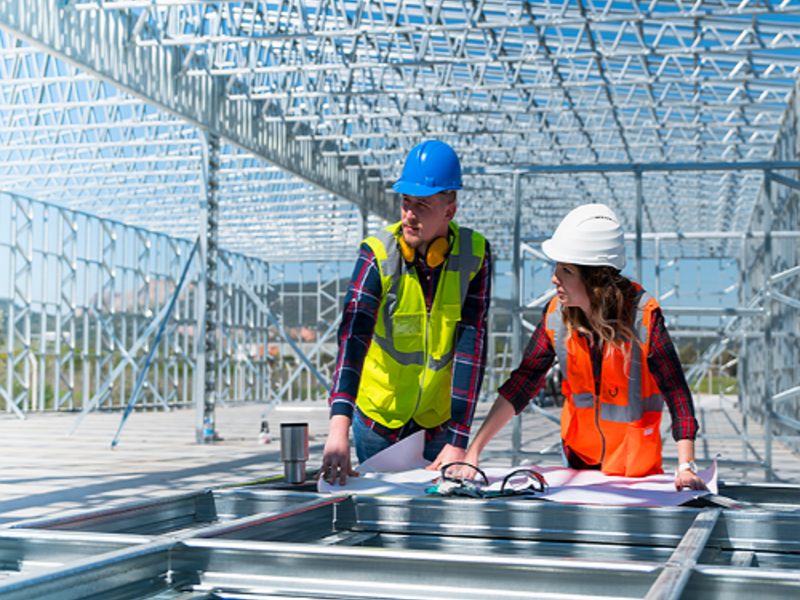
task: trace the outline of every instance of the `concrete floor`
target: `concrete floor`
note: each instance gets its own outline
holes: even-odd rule
[[[195,444],[194,411],[183,411],[131,414],[116,449],[109,448],[121,419],[118,413],[95,413],[87,416],[71,436],[65,435],[76,419],[76,414],[34,414],[22,421],[12,414],[0,415],[0,525],[32,518],[56,517],[151,498],[260,479],[283,474],[279,443],[280,423],[301,421],[309,423],[309,471],[319,466],[327,432],[328,412],[325,403],[294,403],[275,407],[266,417],[273,437],[271,444],[257,442],[264,405],[246,404],[217,408],[218,432],[222,439],[210,445]],[[732,400],[700,397],[695,401],[704,436],[698,442],[698,460],[710,460],[719,452],[725,461],[741,461],[743,444],[737,432],[742,430],[741,417]],[[558,432],[555,422],[527,410],[522,419],[523,463],[558,464]],[[774,481],[800,485],[800,458],[778,442],[773,444]],[[510,465],[510,444],[512,427],[510,423],[488,446],[481,461],[485,465]],[[721,465],[719,478],[724,481],[765,482],[765,469]],[[665,470],[675,468],[676,446],[669,438],[665,443]],[[764,457],[764,441],[752,438],[751,445],[759,457]],[[477,412],[474,433],[490,406],[482,403]],[[750,437],[763,436],[763,429],[752,422],[747,426]],[[546,409],[556,415],[558,408]]]

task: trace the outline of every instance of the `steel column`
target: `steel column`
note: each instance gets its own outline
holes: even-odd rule
[[[773,410],[772,402],[773,354],[772,337],[773,329],[772,282],[771,278],[773,266],[772,245],[773,197],[772,173],[769,169],[764,171],[764,252],[763,256],[764,270],[763,274],[764,280],[764,361],[764,415],[766,480],[770,482],[773,478],[772,472]]]
[[[19,417],[24,419],[24,412],[29,402],[30,382],[31,322],[33,235],[32,228],[34,215],[31,201],[16,195],[12,197],[11,224],[10,274],[12,286],[10,297],[7,332],[6,410],[15,412]],[[17,343],[22,344],[18,350]]]
[[[215,407],[218,390],[217,382],[218,370],[218,355],[216,323],[219,317],[217,313],[219,294],[217,285],[219,274],[217,171],[219,167],[219,139],[207,131],[203,131],[203,179],[204,187],[200,213],[200,243],[201,257],[197,299],[197,307],[198,311],[196,341],[197,346],[195,384],[195,400],[197,411],[196,436],[198,443],[213,443],[215,434]]]
[[[634,172],[636,187],[636,202],[635,235],[635,276],[636,282],[641,284],[642,280],[642,241],[643,219],[643,192],[642,171],[637,168]]]
[[[515,368],[521,362],[522,328],[522,286],[523,282],[522,271],[521,216],[521,175],[518,171],[513,176],[514,209],[513,242],[511,285],[511,305],[514,311],[511,320],[512,328],[511,335],[512,362]],[[512,466],[518,464],[521,456],[522,414],[512,417]]]

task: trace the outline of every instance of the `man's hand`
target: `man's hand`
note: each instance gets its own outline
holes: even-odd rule
[[[466,454],[466,450],[454,446],[449,444],[446,444],[435,460],[425,469],[430,470],[439,470],[444,466],[454,462],[462,462]]]
[[[350,419],[343,415],[334,415],[331,419],[328,437],[324,449],[322,465],[315,479],[321,478],[333,485],[338,477],[340,485],[345,485],[348,476],[358,476],[357,472],[353,470],[351,465],[349,435]]]
[[[680,491],[687,488],[700,491],[707,490],[705,482],[696,474],[689,470],[684,470],[676,473],[675,484],[676,490]]]

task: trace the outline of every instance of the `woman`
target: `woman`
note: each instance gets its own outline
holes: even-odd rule
[[[564,218],[551,239],[542,244],[544,253],[557,263],[553,279],[558,294],[548,305],[543,319],[529,341],[521,363],[503,386],[485,421],[468,450],[464,462],[477,467],[481,451],[513,416],[521,412],[542,387],[547,371],[557,357],[562,372],[565,401],[561,417],[562,446],[566,465],[576,469],[598,469],[607,474],[636,477],[662,473],[660,424],[664,399],[672,417],[672,434],[677,443],[679,465],[675,477],[675,488],[705,489],[694,462],[694,439],[698,430],[691,395],[657,302],[639,286],[619,274],[625,265],[624,234],[612,209],[598,203],[577,207]],[[472,477],[475,471],[462,467],[461,476]]]

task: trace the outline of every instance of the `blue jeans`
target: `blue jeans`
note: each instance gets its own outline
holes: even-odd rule
[[[362,463],[372,456],[389,447],[392,442],[367,426],[356,410],[352,420],[353,439],[358,461]],[[447,432],[446,427],[431,440],[425,443],[423,455],[425,459],[432,462],[438,455],[446,444]],[[398,441],[424,428],[412,421],[402,427]]]

